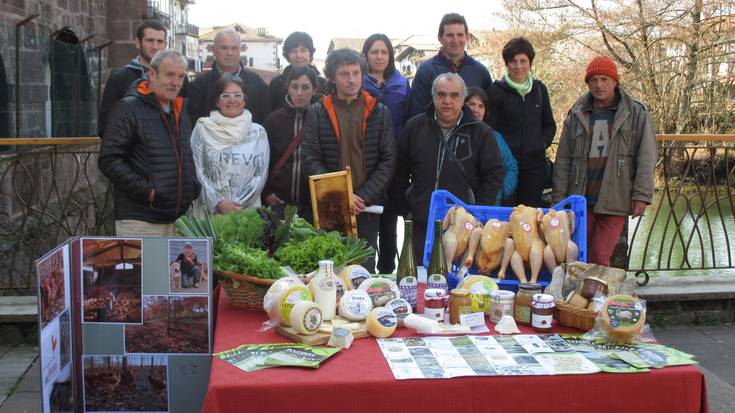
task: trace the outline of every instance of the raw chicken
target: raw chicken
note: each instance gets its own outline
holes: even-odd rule
[[[531,274],[531,282],[535,283],[542,266],[543,258],[543,253],[545,245],[542,239],[539,231],[538,224],[543,215],[541,208],[537,209],[523,205],[518,205],[513,210],[510,216],[510,226],[513,238],[514,250],[511,257],[511,267],[521,283],[527,282],[525,271],[525,263],[530,264]]]
[[[553,272],[554,268],[564,262],[569,262],[576,261],[578,256],[579,250],[577,245],[571,240],[571,236],[574,232],[575,216],[574,212],[558,211],[551,209],[543,216],[541,223],[541,229],[547,244],[544,250],[543,257],[544,263],[549,272]]]
[[[479,244],[479,249],[475,256],[475,261],[479,273],[484,274],[489,274],[500,266],[500,270],[498,274],[498,278],[503,279],[513,250],[513,242],[510,236],[510,226],[508,222],[504,222],[496,219],[490,219],[483,227]]]
[[[464,254],[467,252],[471,242],[475,244],[470,249],[473,253],[479,240],[482,227],[481,223],[477,220],[461,206],[455,206],[450,208],[445,217],[443,223],[443,228],[444,232],[442,237],[447,263],[447,268],[451,269],[454,261],[465,255],[460,263],[460,267],[468,268],[472,267],[474,255]],[[478,232],[473,237],[473,231]]]

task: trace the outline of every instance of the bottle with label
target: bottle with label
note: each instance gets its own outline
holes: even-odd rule
[[[443,289],[448,295],[448,286],[447,282],[448,270],[443,244],[442,235],[442,220],[436,220],[434,224],[435,225],[434,234],[434,239],[430,259],[429,266],[427,270],[427,289]]]
[[[536,332],[545,333],[551,332],[554,309],[555,305],[553,296],[548,294],[536,294],[533,296],[532,307],[532,320],[531,325]]]
[[[330,260],[321,260],[319,263],[319,271],[314,280],[315,296],[315,301],[322,313],[322,319],[328,321],[334,318],[336,311],[336,294],[337,292],[336,277],[333,270],[333,262]]]
[[[413,312],[416,312],[417,301],[418,281],[413,248],[412,244],[413,240],[412,227],[412,220],[405,220],[404,225],[404,240],[399,260],[396,276],[396,280],[400,293],[401,298],[405,299],[411,306]]]

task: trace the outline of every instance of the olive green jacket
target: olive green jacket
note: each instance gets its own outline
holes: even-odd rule
[[[617,90],[621,98],[615,116],[608,151],[608,156],[598,199],[593,211],[599,214],[621,215],[626,216],[631,213],[631,201],[636,200],[650,204],[654,188],[654,171],[657,158],[657,149],[654,127],[650,116],[643,104],[635,100],[619,86]],[[584,110],[592,105],[592,95],[588,92],[577,101],[570,111],[564,123],[554,166],[552,199],[555,204],[571,194],[584,195],[587,181],[587,163],[591,142],[590,110]]]

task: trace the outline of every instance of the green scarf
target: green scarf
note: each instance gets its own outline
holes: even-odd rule
[[[513,81],[508,74],[504,74],[504,79],[509,86],[514,89],[523,97],[528,94],[532,90],[533,82],[533,77],[530,71],[524,83],[517,83]]]

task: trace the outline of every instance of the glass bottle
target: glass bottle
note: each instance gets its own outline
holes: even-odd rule
[[[400,291],[401,298],[405,299],[411,306],[414,313],[416,312],[418,283],[413,247],[412,220],[405,220],[404,225],[404,239],[396,275],[396,282]]]
[[[442,234],[442,221],[437,219],[434,223],[434,239],[430,259],[429,266],[427,270],[427,289],[435,288],[442,289],[448,294],[448,283],[447,285],[448,269],[443,245]]]
[[[326,321],[332,320],[336,313],[336,300],[337,296],[336,279],[333,269],[333,262],[330,260],[321,260],[319,263],[319,272],[314,280],[316,283],[314,287],[315,291],[315,301],[322,313],[322,319]]]

